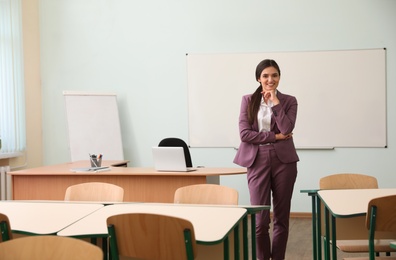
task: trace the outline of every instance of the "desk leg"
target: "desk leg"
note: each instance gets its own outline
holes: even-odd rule
[[[258,258],[256,256],[256,219],[255,214],[252,214],[251,219],[251,234],[252,252],[252,259],[256,260],[254,259]]]
[[[312,197],[311,199],[312,207],[312,242],[313,256],[313,260],[322,260],[322,242],[321,237],[322,239],[321,228],[321,203],[317,193],[317,191],[308,191],[308,195]]]
[[[318,255],[317,248],[317,237],[318,235],[317,230],[317,226],[316,201],[317,197],[315,194],[310,196],[312,196],[312,233],[313,251],[313,260],[317,260],[317,253]]]
[[[322,260],[322,242],[321,235],[322,237],[321,222],[321,201],[316,194],[316,201],[317,205],[316,207],[317,211],[316,215],[317,223],[317,243],[316,241],[317,249],[317,260]]]
[[[109,251],[108,248],[108,237],[103,237],[102,240],[102,245],[104,256],[104,258],[105,260],[111,257],[108,256]]]
[[[336,260],[337,259],[337,255],[336,238],[336,220],[334,216],[332,215],[331,214],[331,219],[332,235],[332,259]]]
[[[324,244],[325,258],[326,260],[330,260],[330,247],[329,243],[330,239],[329,236],[330,238],[329,232],[330,234],[329,221],[329,212],[326,206],[325,209],[325,233]]]
[[[243,245],[244,259],[246,260],[250,259],[247,257],[249,256],[248,245],[248,215],[246,215],[243,219]]]
[[[237,224],[234,229],[234,258],[235,260],[239,260],[240,258],[240,249],[239,232],[239,224]]]
[[[105,260],[109,259],[108,254],[108,246],[107,241],[108,237],[102,237],[101,240],[101,246],[103,253],[104,258],[103,259]],[[90,240],[91,240],[91,244],[96,245],[94,246],[99,246],[98,243],[97,237],[91,237]]]
[[[224,241],[224,250],[223,248],[224,254],[223,252],[224,256],[224,260],[229,260],[229,237],[227,236]]]

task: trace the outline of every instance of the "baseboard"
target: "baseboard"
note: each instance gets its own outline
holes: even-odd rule
[[[311,219],[312,217],[312,213],[308,212],[291,212],[290,214],[290,218],[302,218],[306,219],[304,218]]]

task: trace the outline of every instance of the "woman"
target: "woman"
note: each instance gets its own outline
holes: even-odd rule
[[[242,101],[239,120],[239,127],[241,143],[233,163],[247,168],[247,174],[251,205],[271,205],[271,191],[273,198],[273,228],[272,247],[269,234],[270,216],[269,210],[256,215],[257,258],[261,260],[284,260],[289,230],[289,219],[292,195],[297,173],[297,163],[299,159],[295,149],[292,136],[297,114],[297,101],[295,97],[284,94],[277,90],[281,74],[278,64],[273,60],[265,59],[258,64],[256,70],[256,80],[261,84],[253,94],[243,96]]]

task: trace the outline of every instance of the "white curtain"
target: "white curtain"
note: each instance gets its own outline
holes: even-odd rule
[[[0,153],[13,154],[17,154],[24,151],[26,148],[25,111],[24,84],[23,56],[22,35],[22,13],[21,0],[0,0],[0,136],[2,143],[2,147]]]

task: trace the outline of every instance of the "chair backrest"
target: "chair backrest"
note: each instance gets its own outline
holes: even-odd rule
[[[10,222],[7,216],[7,215],[0,213],[0,242],[8,241],[8,240],[12,239],[11,227]]]
[[[371,226],[370,223],[370,217],[375,217],[375,226],[373,226],[375,231],[387,231],[396,232],[396,195],[389,195],[391,196],[386,196],[375,198],[370,201],[368,205],[368,209],[366,217],[366,225],[369,230]]]
[[[368,208],[366,216],[366,226],[369,230],[369,251],[370,259],[375,259],[374,241],[375,233],[379,231],[386,232],[396,232],[396,195],[380,197],[371,200],[368,204]]]
[[[195,259],[196,255],[196,241],[193,226],[190,221],[174,217],[154,214],[136,213],[131,213],[112,216],[107,219],[107,223],[109,231],[110,241],[110,250],[112,254],[112,259],[119,260],[119,256],[143,259],[180,260],[191,259]]]
[[[378,188],[378,183],[376,178],[372,176],[362,174],[352,173],[340,173],[327,176],[320,179],[319,183],[319,187],[321,190],[336,189],[373,189]],[[341,240],[352,239],[367,239],[367,231],[365,228],[365,216],[358,216],[360,217],[348,218],[336,218],[336,229],[337,239],[343,239]],[[322,233],[324,231],[324,220],[322,216]],[[324,217],[323,210],[323,204],[322,207],[322,215]]]
[[[362,174],[350,173],[341,173],[327,176],[320,179],[320,183],[319,184],[320,188],[325,190],[330,189],[373,189],[378,188],[378,183],[376,178],[372,176]]]
[[[124,195],[124,189],[116,185],[108,183],[94,182],[87,183],[83,183],[74,185],[68,187],[65,193],[65,201],[94,201],[115,202],[122,202]]]
[[[191,185],[178,188],[175,192],[174,197],[174,203],[191,204],[211,204],[234,205],[238,205],[238,191],[230,187],[220,185],[212,184],[199,184],[195,185]]]
[[[162,146],[179,147],[183,147],[186,163],[186,167],[193,167],[191,156],[188,145],[187,145],[185,141],[179,138],[175,138],[171,137],[173,138],[166,138],[160,141],[159,145],[157,146]]]
[[[103,253],[100,247],[78,239],[68,237],[54,236],[28,236],[26,237],[18,238],[7,241],[0,244],[0,259],[7,260],[21,259],[42,260],[56,259],[59,260],[78,260],[82,259],[99,260],[103,260]]]

